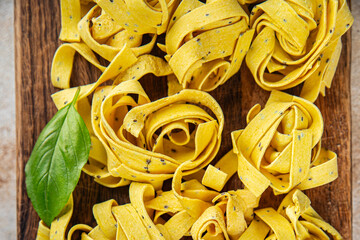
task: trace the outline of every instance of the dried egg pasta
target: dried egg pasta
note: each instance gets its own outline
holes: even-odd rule
[[[195,239],[236,239],[246,230],[247,226],[253,219],[253,209],[258,206],[259,198],[255,197],[249,190],[240,190],[221,193],[209,190],[198,181],[194,179],[189,181],[181,182],[182,170],[177,170],[176,176],[173,180],[173,189],[165,192],[159,190],[155,193],[154,187],[149,184],[133,182],[129,187],[130,203],[119,206],[115,200],[111,200],[94,205],[93,210],[94,217],[98,225],[94,228],[84,224],[79,224],[72,227],[67,236],[68,240],[73,239],[74,232],[81,231],[81,239],[93,240],[108,239],[122,240],[127,239],[147,239],[151,240],[166,239],[180,240],[183,236],[191,236]],[[59,216],[54,220],[49,228],[40,220],[37,240],[65,240],[65,232],[73,210],[73,203],[71,198],[68,204]],[[197,201],[203,203],[204,207],[195,211],[197,215],[193,216],[194,210],[199,206],[190,204]],[[192,163],[188,160],[178,168],[181,169]],[[178,192],[177,186],[179,185],[181,197],[173,193]],[[169,220],[165,220],[164,215],[170,216]],[[230,154],[225,158],[229,159]]]
[[[224,83],[239,70],[243,59],[249,48],[253,35],[254,31],[248,29],[249,19],[247,14],[236,0],[219,0],[209,1],[205,4],[197,0],[183,0],[179,5],[175,12],[172,16],[166,36],[165,46],[159,46],[168,54],[165,57],[168,61],[182,88],[188,88],[209,91]],[[168,84],[176,84],[176,82],[171,82]]]
[[[256,196],[260,196],[269,185],[273,188],[275,194],[282,194],[287,193],[295,187],[303,190],[313,188],[333,181],[338,177],[337,166],[337,157],[335,153],[321,147],[321,139],[323,132],[323,121],[322,116],[318,108],[310,102],[301,98],[277,91],[273,91],[264,109],[260,112],[260,106],[256,105],[249,111],[247,120],[248,124],[244,130],[236,131],[232,133],[234,151],[238,156],[238,174],[241,180]]]
[[[250,24],[252,28],[256,30],[255,38],[246,57],[246,63],[252,73],[257,84],[266,90],[282,90],[294,87],[304,82],[301,94],[301,97],[313,102],[316,100],[319,94],[325,95],[325,87],[330,88],[333,77],[335,73],[342,46],[340,37],[348,30],[354,21],[347,4],[346,0],[316,0],[312,1],[292,0],[269,0],[253,7],[250,17]]]
[[[99,116],[102,133],[115,155],[119,157],[120,164],[110,170],[113,175],[122,177],[133,181],[150,182],[161,182],[170,178],[181,163],[191,159],[194,163],[192,168],[186,169],[186,174],[191,174],[208,165],[215,156],[220,146],[223,126],[223,114],[219,105],[209,94],[194,90],[187,90],[175,95],[135,107],[126,114],[118,115],[121,122],[118,126],[111,123],[121,105],[113,104],[112,99],[120,97],[118,91],[108,95],[102,104]],[[209,108],[215,115],[215,119],[196,104]],[[94,112],[92,116],[98,116]]]
[[[277,211],[271,208],[260,209],[254,211],[256,215],[249,227],[239,239],[240,240],[250,240],[257,239],[255,240],[274,239],[280,240],[303,239],[334,239],[339,240],[343,239],[337,230],[323,220],[319,214],[311,207],[310,199],[303,193],[299,190],[296,189],[291,192],[284,198]]]
[[[152,1],[136,0],[96,0],[97,4],[102,8],[120,25],[132,33],[138,34],[142,34],[151,33],[159,35],[165,32],[167,28],[170,18],[173,12],[179,4],[179,0],[156,0]]]
[[[83,42],[95,52],[108,61],[112,61],[117,54],[125,45],[133,50],[134,54],[138,56],[149,53],[152,49],[156,40],[156,35],[152,34],[151,41],[147,44],[141,46],[143,36],[129,32],[121,26],[97,5],[96,5],[82,18],[78,25],[79,33]]]
[[[53,86],[64,89],[52,95],[53,101],[59,110],[73,100],[77,88],[69,88],[75,52],[103,72],[97,81],[80,87],[80,93],[76,107],[91,135],[91,148],[88,162],[82,170],[94,178],[97,183],[112,188],[129,185],[130,204],[119,205],[114,199],[94,205],[93,212],[97,224],[94,228],[84,224],[78,224],[71,228],[66,237],[66,232],[74,207],[72,196],[62,211],[49,227],[40,221],[36,240],[72,240],[75,232],[81,232],[81,240],[160,239],[180,239],[190,235],[194,240],[206,239],[330,239],[342,239],[339,233],[321,218],[310,205],[310,199],[300,191],[323,185],[337,179],[337,155],[321,147],[323,121],[320,111],[309,101],[277,91],[273,91],[264,109],[257,104],[248,112],[246,128],[232,133],[233,148],[214,165],[209,165],[219,151],[224,124],[224,116],[219,104],[209,94],[197,90],[210,91],[223,84],[239,70],[244,57],[257,83],[266,90],[283,90],[304,83],[301,96],[313,102],[330,85],[341,51],[341,37],[351,25],[353,20],[345,0],[316,0],[311,3],[298,0],[269,0],[265,2],[254,0],[210,0],[205,3],[198,0],[72,0],[61,0],[62,26],[60,39],[67,42],[60,46],[55,54],[51,71],[51,79]],[[150,73],[159,76],[168,76],[168,97],[151,102],[138,80]],[[253,210],[258,207],[261,195],[270,185],[276,194],[289,193],[280,204],[278,212],[271,208]],[[232,190],[220,193],[227,181],[237,172],[246,189]],[[165,61],[150,54],[159,35],[165,33],[165,44],[156,44],[166,54]],[[171,190],[163,192],[163,181],[172,178]],[[109,62],[107,66],[100,65],[97,55]],[[248,4],[259,3],[253,7],[249,20]],[[103,85],[113,79],[113,85]],[[150,37],[148,43],[143,44],[146,37]],[[92,95],[92,102],[87,98]]]
[[[81,18],[81,7],[80,0],[62,0],[60,1],[61,13],[61,28],[60,37],[59,35],[60,40],[70,42],[80,42],[80,35],[77,28],[77,25]]]
[[[298,189],[291,191],[283,200],[276,211],[272,208],[266,208],[254,210],[258,205],[259,199],[248,190],[241,190],[218,193],[208,190],[196,180],[192,180],[181,183],[181,179],[173,179],[173,188],[175,180],[179,186],[183,196],[189,199],[202,201],[207,203],[207,207],[202,210],[197,217],[192,216],[190,208],[198,207],[190,204],[183,204],[182,200],[174,195],[175,189],[165,192],[160,190],[156,192],[152,185],[140,183],[132,183],[130,187],[130,203],[119,206],[115,200],[110,200],[94,205],[93,210],[94,217],[98,225],[94,228],[84,224],[79,224],[72,227],[68,233],[67,240],[73,239],[74,232],[81,231],[81,239],[96,240],[150,239],[167,239],[178,240],[185,236],[192,236],[194,240],[207,239],[220,239],[259,240],[272,239],[276,240],[307,239],[332,239],[339,240],[343,239],[337,230],[323,220],[319,214],[312,208],[310,199]],[[66,230],[73,211],[73,201],[71,197],[61,213],[52,223],[50,228],[40,221],[36,240],[65,240]],[[171,218],[167,221],[163,218],[166,214]]]
[[[64,43],[59,47],[54,56],[51,71],[51,81],[54,86],[60,88],[69,88],[75,53],[78,53],[93,65],[105,73],[100,78],[97,85],[92,90],[105,81],[115,77],[132,65],[137,61],[139,56],[150,53],[156,41],[156,34],[151,34],[149,43],[143,44],[143,35],[135,34],[125,29],[120,25],[97,5],[94,5],[79,21],[75,21],[74,14],[75,9],[67,8],[63,12],[63,18],[68,17],[71,24],[67,23],[65,26],[72,25],[63,29],[64,34],[68,35],[74,32],[72,24],[76,22],[77,27],[76,34],[81,38],[81,42],[72,40],[67,38],[62,39],[74,43]],[[107,66],[102,66],[94,53],[94,52],[111,63]],[[72,7],[76,8],[76,4]]]

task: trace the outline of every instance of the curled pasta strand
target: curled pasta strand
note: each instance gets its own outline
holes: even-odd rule
[[[286,239],[331,239],[336,239],[338,240],[343,239],[339,232],[329,224],[325,222],[317,212],[312,208],[310,199],[303,193],[299,190],[295,189],[286,196],[281,203],[277,211],[271,208],[260,209],[255,211],[256,216],[249,227],[239,239],[240,240],[261,239],[279,239],[277,240]]]
[[[178,5],[180,0],[157,0],[153,1],[137,0],[115,0],[111,1],[107,0],[96,0],[97,4],[107,12],[119,25],[123,27],[128,31],[132,33],[139,34],[145,34],[150,33],[159,35],[165,32],[169,23],[170,17]]]
[[[221,0],[209,1],[205,4],[197,0],[186,0],[181,2],[172,17],[166,36],[165,46],[160,47],[167,53],[166,57],[178,81],[169,81],[170,85],[179,84],[183,88],[199,89],[205,91],[211,91],[220,85],[224,83],[239,70],[243,59],[249,48],[253,34],[253,30],[248,30],[249,19],[247,14],[236,0]]]

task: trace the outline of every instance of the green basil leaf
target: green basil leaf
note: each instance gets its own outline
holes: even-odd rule
[[[58,215],[66,204],[70,196],[77,184],[83,167],[88,160],[91,142],[89,133],[83,120],[74,107],[79,93],[79,88],[72,102],[72,103],[59,110],[43,129],[35,145],[28,162],[25,168],[27,193],[36,211],[42,220],[49,226],[54,218]]]

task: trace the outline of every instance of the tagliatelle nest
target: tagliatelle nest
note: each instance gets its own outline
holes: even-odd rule
[[[301,190],[313,188],[330,182],[336,179],[338,175],[337,170],[337,157],[334,152],[321,148],[321,139],[323,132],[323,119],[319,109],[313,103],[301,98],[277,91],[273,91],[264,109],[260,112],[261,106],[255,105],[249,112],[247,118],[248,125],[242,130],[236,131],[232,133],[234,151],[238,156],[238,174],[241,180],[256,196],[260,196],[269,186],[273,189],[275,194],[282,194],[287,193],[296,187]]]
[[[239,240],[248,240],[256,238],[257,239],[287,239],[291,240],[300,239],[334,239],[339,240],[343,239],[337,230],[323,220],[319,214],[312,208],[310,199],[303,193],[299,190],[293,190],[282,201],[277,211],[272,208],[265,208],[254,211],[255,215],[254,219]]]
[[[91,111],[85,110],[87,99],[83,97],[78,106],[86,111],[80,111],[83,118],[91,122],[92,136],[92,148],[89,164],[84,167],[84,171],[95,177],[96,181],[108,187],[115,187],[129,184],[129,180],[133,181],[148,182],[161,185],[163,181],[170,178],[181,163],[188,160],[192,160],[196,164],[186,170],[188,175],[203,168],[213,160],[217,153],[220,146],[224,121],[222,110],[215,100],[207,93],[195,90],[184,90],[177,94],[152,102],[149,99],[137,80],[129,80],[114,86],[98,87],[94,93]],[[68,89],[53,96],[54,101],[62,104],[63,98],[71,98],[74,89]],[[205,106],[213,112],[214,118],[199,106]],[[86,96],[86,89],[93,85],[82,87],[83,96]],[[133,108],[129,112],[128,108]]]
[[[205,4],[197,0],[184,0],[180,4],[173,15],[167,31],[165,45],[161,47],[168,55],[165,57],[182,87],[207,91],[213,90],[220,85],[224,83],[232,76],[239,71],[243,59],[248,50],[253,34],[253,30],[248,30],[249,17],[236,0],[219,0],[209,1]],[[169,84],[176,84],[172,82]]]
[[[295,0],[297,1],[277,0],[269,0],[255,6],[250,15],[250,25],[256,31],[254,40],[246,57],[246,62],[254,77],[257,84],[265,90],[282,90],[291,88],[305,82],[300,96],[314,102],[317,98],[319,93],[325,94],[325,87],[330,87],[337,65],[340,56],[342,45],[340,37],[349,29],[353,22],[353,18],[349,10],[345,0],[329,0],[325,1],[319,0],[309,1]]]

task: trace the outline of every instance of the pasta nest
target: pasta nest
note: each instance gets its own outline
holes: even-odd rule
[[[216,101],[207,93],[195,90],[184,90],[177,94],[151,102],[137,80],[128,80],[116,86],[99,87],[94,93],[91,116],[93,129],[96,137],[93,142],[97,147],[90,153],[91,163],[84,166],[84,171],[96,177],[96,181],[105,185],[114,187],[127,184],[131,181],[146,182],[154,184],[161,184],[164,180],[172,178],[173,174],[181,163],[189,160],[193,162],[192,166],[184,170],[185,174],[191,174],[203,168],[213,160],[219,149],[224,122],[222,110]],[[106,154],[99,155],[99,148],[105,148]],[[209,110],[210,114],[200,107],[205,107]],[[111,184],[106,180],[109,176],[111,180]]]
[[[248,31],[249,18],[246,12],[236,0],[215,0],[204,3],[197,0],[184,0],[179,5],[172,17],[169,24],[165,40],[165,45],[159,45],[167,54],[165,57],[182,87],[206,91],[210,91],[224,83],[239,70],[243,59],[250,45],[253,34],[253,30]]]
[[[301,94],[301,97],[313,102],[316,100],[319,94],[325,95],[325,87],[330,88],[331,84],[340,56],[342,45],[340,37],[349,29],[353,22],[353,18],[345,0],[309,1],[304,1],[270,0],[254,6],[250,15],[250,22],[251,28],[256,29],[255,38],[246,57],[246,62],[257,84],[264,89],[269,91],[274,90],[282,90],[292,88],[304,82]]]
[[[329,224],[325,222],[319,214],[312,208],[310,199],[305,194],[299,190],[295,189],[288,194],[282,201],[277,211],[272,208],[259,209],[254,211],[255,215],[254,219],[249,226],[240,239],[252,239],[256,236],[257,239],[287,239],[291,240],[300,239],[336,239],[338,240],[343,239],[338,231]]]
[[[275,194],[282,194],[287,193],[292,189],[296,187],[299,189],[310,189],[330,182],[336,179],[338,175],[337,170],[337,157],[334,152],[321,148],[321,139],[323,132],[323,118],[318,108],[313,104],[307,100],[278,91],[273,91],[265,107],[262,111],[260,105],[255,105],[249,112],[247,118],[248,125],[242,130],[236,131],[232,133],[234,151],[238,156],[238,174],[241,180],[256,196],[260,196],[269,185],[273,189]]]

